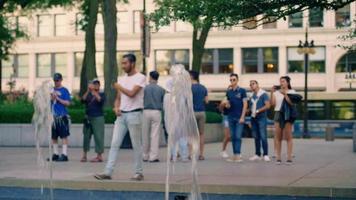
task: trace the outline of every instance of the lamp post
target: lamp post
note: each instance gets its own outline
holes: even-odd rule
[[[310,135],[308,131],[308,79],[309,59],[309,54],[314,54],[315,52],[314,46],[314,42],[313,40],[309,42],[308,39],[308,25],[307,25],[305,33],[305,40],[303,43],[300,39],[298,47],[298,53],[300,54],[304,54],[304,73],[305,77],[304,92],[304,114],[303,118],[304,118],[303,122],[304,126],[303,134],[303,138],[310,138]]]

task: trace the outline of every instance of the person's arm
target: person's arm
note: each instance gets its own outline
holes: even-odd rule
[[[113,111],[115,112],[116,116],[121,116],[120,103],[121,105],[121,96],[119,91],[118,91],[115,99]]]
[[[63,99],[61,98],[56,94],[55,95],[55,99],[60,103],[67,107],[68,106],[70,105],[70,95],[68,91],[65,91],[63,97]]]
[[[81,99],[82,99],[83,102],[85,102],[87,98],[87,97],[89,94],[89,88],[83,95]]]
[[[94,91],[92,93],[95,98],[97,102],[101,102],[102,99],[99,93],[100,92]]]
[[[240,118],[239,123],[244,123],[245,120],[245,116],[247,111],[248,105],[247,100],[244,100],[243,103],[243,108],[242,113]]]
[[[267,111],[271,106],[271,104],[266,93],[264,94],[265,96],[264,100],[264,104],[265,104],[262,108],[258,109],[258,113],[261,113]]]
[[[272,87],[271,91],[271,95],[270,106],[274,107],[276,105],[276,101],[274,93],[276,92],[274,87]]]
[[[282,90],[281,91],[281,92],[284,96],[284,98],[287,102],[289,105],[293,105],[293,103],[290,99],[286,91]]]
[[[208,104],[209,102],[208,96],[208,92],[206,88],[205,89],[205,99],[204,97],[205,104]]]
[[[129,90],[121,86],[120,84],[116,83],[115,82],[114,87],[119,91],[117,92],[121,92],[126,95],[130,97],[134,97],[142,88],[142,87],[137,85],[135,86],[134,87],[132,90]]]

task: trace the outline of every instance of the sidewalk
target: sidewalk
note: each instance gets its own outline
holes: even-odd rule
[[[283,164],[279,166],[272,162],[267,163],[262,161],[256,162],[248,161],[248,157],[252,156],[254,152],[254,144],[252,139],[244,139],[242,148],[244,163],[229,163],[219,157],[221,143],[206,144],[206,160],[198,162],[199,183],[201,187],[202,193],[245,194],[282,195],[323,196],[351,197],[356,198],[356,153],[352,153],[352,139],[344,140],[340,139],[330,143],[319,139],[312,139],[308,140],[298,139],[294,140],[294,151],[295,157],[294,164],[290,166]],[[75,189],[155,191],[164,192],[165,175],[166,169],[165,156],[166,148],[161,148],[160,153],[161,163],[144,163],[144,172],[145,180],[139,183],[130,181],[133,172],[132,151],[124,149],[120,151],[115,172],[111,181],[99,181],[93,178],[93,174],[102,172],[106,163],[83,163],[79,162],[81,155],[81,149],[69,149],[69,163],[54,163],[55,188]],[[36,162],[36,153],[35,148],[0,148],[0,186],[33,187],[39,187],[48,176],[48,172],[39,172]],[[185,163],[177,162],[171,180],[173,192],[189,192],[190,176],[190,169],[191,163]],[[269,140],[270,155],[273,153],[273,141]],[[89,155],[89,159],[95,155],[92,151]],[[286,152],[286,145],[284,141],[283,152]],[[106,148],[104,157],[107,157],[108,150]],[[230,145],[228,151],[232,151]]]

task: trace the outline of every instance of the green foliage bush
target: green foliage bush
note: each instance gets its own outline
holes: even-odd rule
[[[34,110],[32,102],[24,101],[20,101],[15,103],[9,103],[5,102],[2,104],[0,104],[0,123],[31,123],[32,118]],[[71,105],[68,109],[71,119],[72,123],[82,123],[85,113],[84,106],[81,106],[78,102],[78,104]],[[223,120],[219,113],[207,111],[206,114],[206,123],[219,123]],[[108,124],[113,124],[116,118],[115,114],[110,107],[104,109],[105,122]]]

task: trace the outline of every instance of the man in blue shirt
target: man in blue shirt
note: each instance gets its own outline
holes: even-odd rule
[[[206,119],[205,112],[205,106],[208,102],[208,92],[205,86],[199,83],[199,73],[195,71],[190,71],[190,74],[192,82],[192,86],[193,104],[193,108],[195,113],[195,117],[197,122],[198,128],[200,135],[200,149],[199,160],[204,160],[204,139],[205,141],[204,134],[204,128]]]
[[[53,161],[68,161],[68,155],[67,150],[68,146],[68,136],[70,135],[69,128],[68,110],[65,108],[70,105],[70,93],[66,88],[62,86],[62,81],[63,79],[61,73],[55,73],[53,77],[54,84],[55,86],[51,95],[51,101],[53,117],[52,134],[53,153],[52,158]],[[58,144],[58,138],[62,138],[62,153],[59,157]]]
[[[260,89],[257,80],[250,80],[250,87],[253,93],[251,97],[250,102],[251,118],[252,132],[255,139],[255,145],[256,151],[255,155],[248,160],[254,161],[263,159],[264,161],[269,162],[270,160],[268,153],[267,130],[267,111],[270,107],[270,103],[269,98],[265,90]],[[261,143],[263,150],[263,157],[261,157]]]
[[[230,158],[226,160],[229,162],[242,162],[241,153],[241,147],[242,139],[241,141],[244,126],[245,116],[247,108],[247,99],[246,90],[238,86],[238,74],[230,74],[230,82],[231,84],[229,88],[226,93],[227,99],[229,102],[227,108],[230,108],[228,116],[231,138],[233,149],[233,153],[234,155]]]

